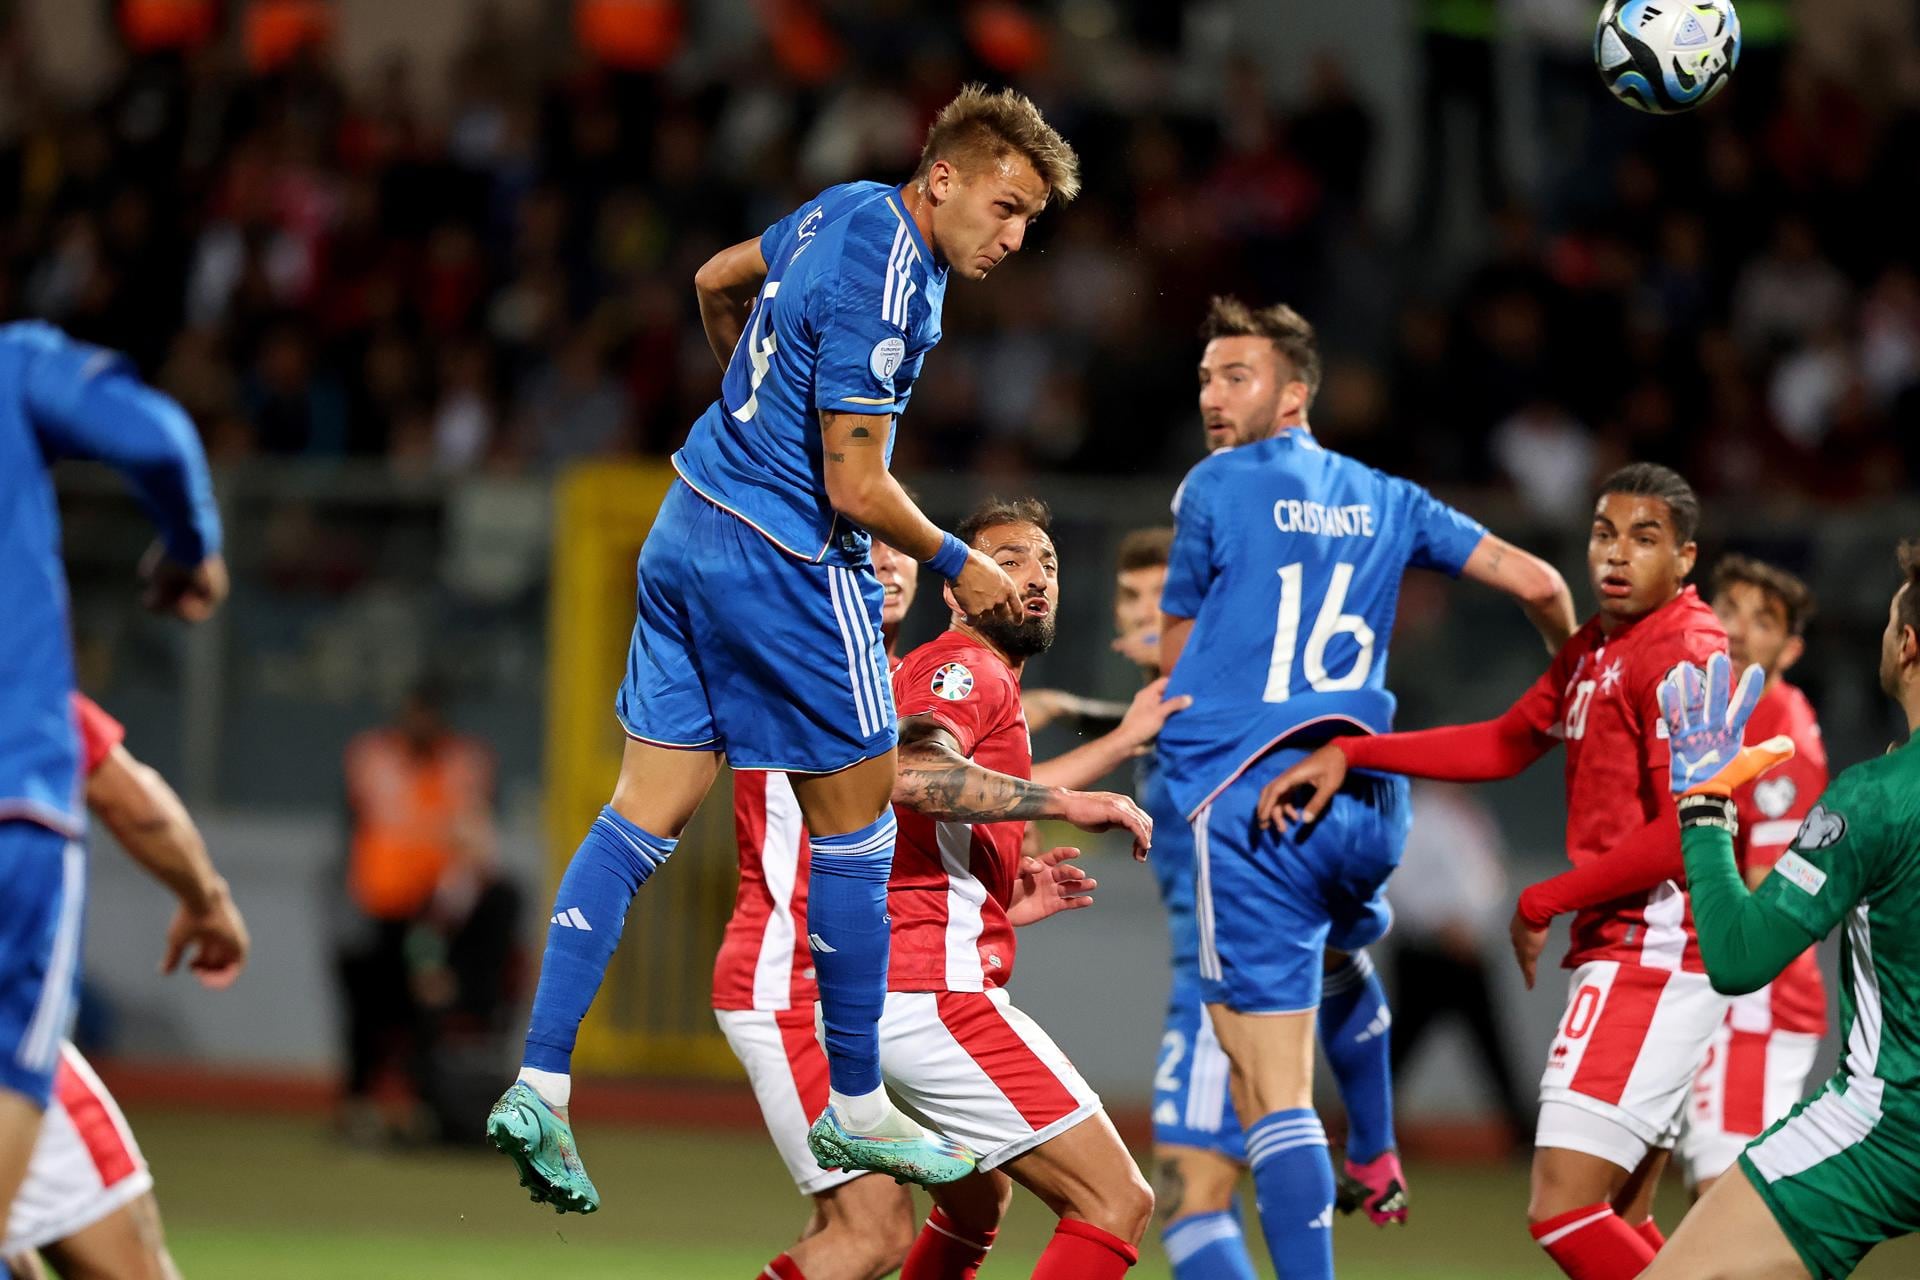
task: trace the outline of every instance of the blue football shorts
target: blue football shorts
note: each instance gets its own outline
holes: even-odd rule
[[[1170,996],[1153,1086],[1152,1115],[1153,1142],[1157,1146],[1173,1145],[1211,1151],[1238,1163],[1245,1163],[1244,1134],[1229,1092],[1230,1064],[1213,1032],[1196,976],[1176,973]]]
[[[678,479],[670,488],[639,556],[636,621],[615,710],[629,737],[654,745],[725,752],[733,768],[828,774],[890,750],[896,742],[895,715],[881,626],[883,591],[871,569],[807,563],[789,554],[737,516],[713,505]]]
[[[0,820],[0,884],[6,885],[7,905],[0,918],[0,1085],[25,1095],[44,1109],[49,1102],[62,1041],[67,1037],[73,1017],[84,919],[86,862],[81,844],[36,822]]]
[[[1412,816],[1407,779],[1354,772],[1315,823],[1278,832],[1255,824],[1256,801],[1264,783],[1308,752],[1283,747],[1263,757],[1193,816],[1202,999],[1244,1013],[1308,1012],[1319,1007],[1324,949],[1353,951],[1378,941],[1392,923],[1383,888],[1400,859]]]

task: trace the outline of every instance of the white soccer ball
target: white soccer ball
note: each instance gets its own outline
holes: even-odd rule
[[[1672,114],[1690,110],[1713,98],[1727,82],[1738,61],[1741,43],[1739,20],[1730,0],[1606,0],[1600,15],[1595,40],[1595,64],[1610,93],[1629,105],[1654,114]]]

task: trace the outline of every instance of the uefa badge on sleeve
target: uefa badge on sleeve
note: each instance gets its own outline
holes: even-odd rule
[[[890,381],[903,362],[906,351],[905,341],[898,336],[890,336],[877,343],[870,354],[870,371],[877,380],[884,382]]]
[[[944,665],[935,672],[931,682],[931,691],[940,698],[951,701],[958,701],[966,698],[973,690],[975,681],[972,672],[964,665],[956,662]]]

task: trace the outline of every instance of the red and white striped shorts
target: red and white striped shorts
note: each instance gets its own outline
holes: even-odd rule
[[[1614,961],[1596,961],[1581,965],[1570,977],[1568,1008],[1560,1023],[1540,1083],[1541,1112],[1535,1145],[1580,1150],[1632,1170],[1651,1147],[1672,1147],[1695,1076],[1729,1007],[1727,998],[1714,991],[1706,974],[1653,968]]]
[[[104,1219],[152,1189],[152,1178],[128,1124],[111,1095],[76,1048],[63,1041],[51,1101],[44,1115],[25,1179],[10,1208],[2,1254],[11,1256],[61,1241]]]
[[[1705,1062],[1697,1074],[1678,1149],[1687,1185],[1692,1186],[1723,1175],[1752,1140],[1785,1115],[1802,1099],[1819,1049],[1820,1036],[1771,1028],[1770,991],[1764,988],[1759,992],[1736,998],[1732,1012],[1715,1033]],[[1756,1005],[1757,1018],[1743,1019],[1740,1015]]]
[[[1012,1005],[1004,989],[985,992],[888,992],[879,1028],[882,1075],[892,1095],[911,1115],[976,1152],[982,1170],[997,1167],[1076,1125],[1102,1109],[1099,1097],[1037,1023]]]
[[[815,1195],[859,1177],[863,1171],[830,1171],[822,1168],[807,1146],[807,1130],[827,1105],[829,1092],[828,1060],[816,1034],[816,1008],[811,1004],[787,1011],[715,1010],[715,1015],[733,1051],[746,1070],[773,1143],[802,1194]]]

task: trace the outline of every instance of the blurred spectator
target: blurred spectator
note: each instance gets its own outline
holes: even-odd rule
[[[1416,199],[1416,243],[1431,244],[1444,219],[1450,193],[1463,186],[1475,198],[1466,211],[1471,219],[1506,202],[1499,134],[1499,87],[1504,81],[1496,66],[1496,45],[1501,26],[1500,0],[1415,0],[1421,59],[1420,138],[1421,170]],[[1451,145],[1454,124],[1462,125],[1459,147]]]
[[[375,1095],[381,1070],[396,1059],[423,1114],[427,1136],[454,1137],[469,1129],[457,1078],[445,1059],[452,1034],[464,1030],[484,1038],[496,1034],[511,998],[519,892],[496,871],[493,756],[482,743],[454,732],[444,719],[440,693],[431,683],[413,689],[394,725],[364,732],[348,743],[343,760],[349,823],[347,890],[354,921],[339,941],[336,963],[346,1010],[344,1131],[357,1141],[419,1131],[415,1119],[389,1126]]]
[[[1429,1029],[1451,1016],[1462,1020],[1475,1061],[1516,1146],[1525,1146],[1533,1132],[1532,1116],[1515,1081],[1485,956],[1488,946],[1504,942],[1508,903],[1504,846],[1492,815],[1470,789],[1416,780],[1413,795],[1415,817],[1400,866],[1388,890],[1395,920],[1392,1070],[1401,1079]]]
[[[1682,121],[1653,122],[1608,100],[1590,69],[1591,0],[1417,0],[1421,80],[1387,88],[1322,52],[1285,84],[1233,5],[1193,17],[1177,6],[687,5],[680,0],[580,0],[539,18],[525,6],[483,3],[435,87],[407,55],[392,55],[351,86],[338,68],[328,7],[310,0],[239,5],[233,34],[264,61],[252,68],[203,27],[212,4],[113,5],[133,23],[123,75],[95,99],[61,100],[34,79],[29,26],[0,41],[1,318],[40,314],[128,353],[179,392],[220,453],[384,458],[391,467],[458,472],[497,462],[545,467],[604,453],[668,454],[716,388],[689,280],[712,251],[764,228],[827,183],[909,173],[927,119],[966,78],[1009,81],[1038,96],[1084,154],[1088,191],[1034,226],[1016,290],[956,291],[944,317],[950,356],[917,396],[901,465],[986,469],[1009,481],[1037,469],[1173,473],[1188,465],[1193,321],[1214,290],[1295,303],[1319,324],[1330,355],[1327,425],[1351,447],[1430,483],[1507,484],[1535,504],[1580,473],[1583,435],[1606,458],[1637,454],[1695,465],[1708,492],[1765,481],[1808,497],[1909,480],[1920,451],[1911,226],[1920,202],[1920,50],[1882,39],[1843,80],[1786,44],[1786,3],[1742,5],[1746,46],[1730,97]],[[1537,62],[1536,148],[1546,159],[1532,206],[1511,199],[1494,121],[1504,85],[1493,46],[1510,28]],[[1409,225],[1370,222],[1382,108],[1419,113]],[[1779,437],[1819,449],[1896,444],[1890,476],[1757,462],[1704,441]],[[1476,234],[1438,242],[1439,220],[1465,212]],[[1546,403],[1582,426],[1542,426]]]
[[[1530,401],[1495,428],[1492,445],[1495,458],[1531,514],[1550,520],[1564,518],[1568,512],[1580,510],[1591,498],[1598,455],[1592,434],[1562,408],[1548,400]]]

